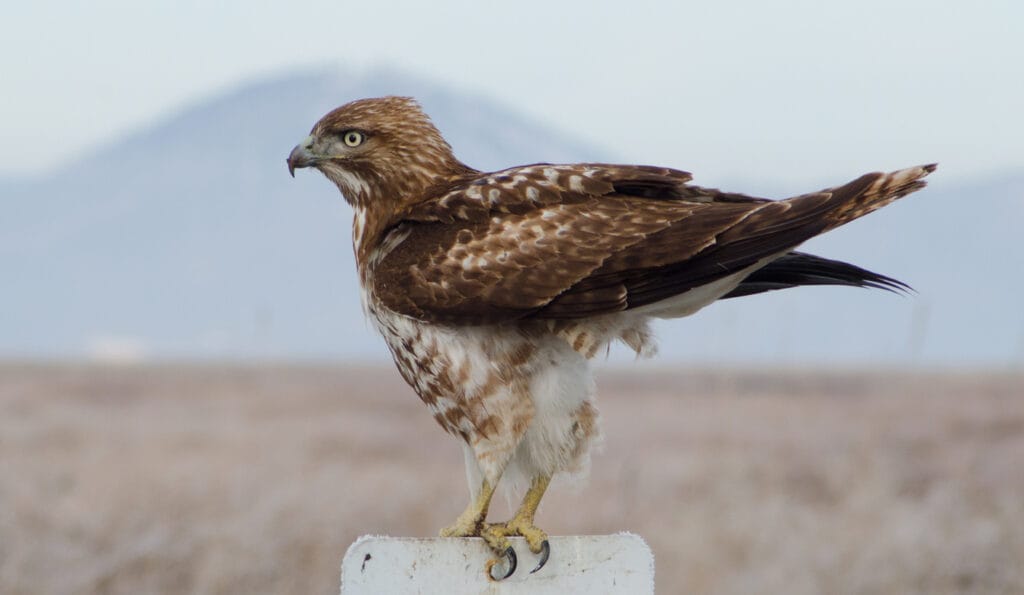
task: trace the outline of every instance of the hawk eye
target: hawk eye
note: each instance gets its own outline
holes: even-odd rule
[[[364,140],[364,136],[361,132],[350,130],[343,133],[343,141],[346,146],[351,147],[356,147],[360,145]]]

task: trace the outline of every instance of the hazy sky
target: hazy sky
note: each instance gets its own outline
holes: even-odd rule
[[[0,152],[0,174],[28,173],[54,167],[96,143],[114,138],[196,100],[246,81],[294,68],[330,64],[359,68],[388,65],[502,100],[540,120],[599,143],[632,161],[670,165],[696,172],[703,181],[720,177],[804,181],[930,161],[942,161],[944,175],[962,176],[1024,166],[1024,1],[939,2],[935,0],[834,2],[577,2],[525,1],[499,4],[445,1],[386,2],[310,0],[302,2],[207,1],[141,2],[135,0],[45,1],[9,3],[0,22]]]

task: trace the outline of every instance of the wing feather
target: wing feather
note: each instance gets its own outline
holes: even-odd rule
[[[877,208],[923,184],[917,180],[931,170],[926,167],[887,174],[868,174],[844,186],[777,202],[688,185],[690,174],[663,168],[593,164],[562,166],[539,164],[478,176],[410,208],[389,232],[403,236],[400,242],[382,242],[391,250],[377,256],[372,291],[389,309],[424,320],[460,324],[496,323],[531,318],[575,318],[619,311],[660,301],[787,253],[807,239]]]

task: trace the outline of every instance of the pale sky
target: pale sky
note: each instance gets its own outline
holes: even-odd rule
[[[308,0],[301,2],[207,1],[141,2],[134,0],[45,1],[7,3],[0,26],[0,175],[27,174],[57,167],[80,152],[242,82],[296,68],[333,64],[348,68],[392,67],[494,98],[565,131],[597,143],[632,162],[658,163],[692,171],[704,182],[722,178],[803,182],[934,161],[942,161],[945,176],[968,176],[1024,167],[1024,2],[859,1],[855,2],[582,2],[522,1],[514,3],[435,1],[388,2]]]

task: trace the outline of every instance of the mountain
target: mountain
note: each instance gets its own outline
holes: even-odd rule
[[[393,72],[350,73],[334,70],[307,72],[255,82],[192,105],[143,130],[105,145],[36,179],[0,180],[0,269],[5,273],[0,312],[0,356],[384,358],[386,349],[363,322],[350,246],[350,210],[323,176],[303,171],[292,181],[283,162],[289,150],[324,112],[353,98],[389,94],[416,95],[465,162],[485,170],[538,161],[614,160],[607,152],[550,129],[491,101]],[[722,302],[692,318],[657,325],[667,359],[819,365],[852,362],[1006,364],[1024,361],[1024,316],[1017,305],[1022,288],[1023,252],[1014,242],[1024,210],[1024,170],[988,180],[944,181],[940,168],[929,189],[806,245],[807,250],[850,261],[909,282],[919,293],[908,296],[842,288],[810,288]]]

